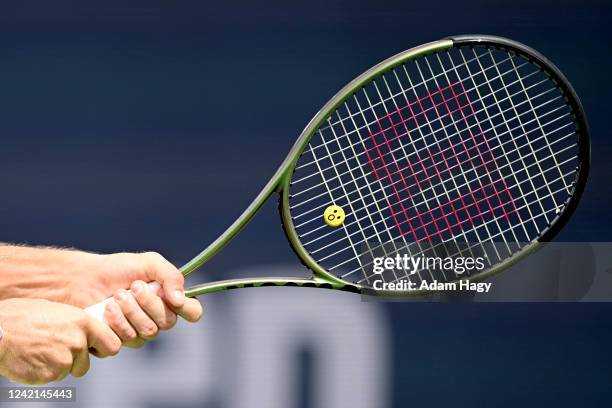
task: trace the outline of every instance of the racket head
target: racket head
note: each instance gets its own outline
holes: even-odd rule
[[[404,249],[425,246],[430,249],[445,243],[489,241],[495,251],[498,244],[508,247],[507,253],[495,257],[486,252],[488,264],[485,269],[469,276],[443,277],[448,281],[462,279],[479,280],[507,268],[554,237],[567,222],[575,210],[586,184],[590,163],[590,144],[586,117],[578,96],[564,75],[549,61],[535,50],[512,40],[494,36],[466,35],[429,43],[403,52],[380,63],[355,79],[334,96],[307,125],[288,156],[280,185],[281,197],[279,206],[285,231],[293,249],[304,264],[314,272],[315,281],[333,288],[353,291],[372,288],[359,259],[371,238],[376,242],[383,234],[395,248],[397,241],[407,243]],[[323,224],[324,208],[339,204],[346,213],[346,221],[337,229]],[[455,186],[437,196],[436,183],[443,185],[451,177]],[[430,142],[430,150],[412,146],[418,138]],[[392,291],[393,295],[420,295],[422,291]],[[336,182],[326,186],[326,178],[335,178]],[[473,174],[468,176],[470,155]],[[419,191],[428,187],[432,196]],[[461,173],[456,182],[453,173]]]

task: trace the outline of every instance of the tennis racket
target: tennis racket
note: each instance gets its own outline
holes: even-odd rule
[[[585,114],[572,85],[552,63],[533,49],[509,39],[479,35],[465,35],[428,43],[398,54],[369,69],[338,92],[311,120],[274,176],[237,220],[213,243],[180,269],[187,276],[208,262],[244,228],[271,196],[278,192],[280,214],[288,241],[303,264],[313,272],[311,278],[269,277],[234,279],[206,283],[186,289],[187,297],[236,288],[279,286],[327,288],[361,293],[373,288],[373,278],[387,282],[438,278],[448,281],[462,279],[479,280],[506,268],[553,238],[571,217],[584,190],[590,163],[590,145]],[[395,271],[374,276],[372,269],[373,250],[390,257],[403,252],[415,258],[427,254],[446,255],[484,255],[485,268],[475,273],[434,276],[424,269],[403,276]],[[100,317],[108,300],[88,310]],[[395,291],[394,295],[414,295],[420,291]]]

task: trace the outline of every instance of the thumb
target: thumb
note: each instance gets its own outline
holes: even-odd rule
[[[180,308],[185,304],[186,298],[184,294],[184,278],[178,269],[158,253],[152,252],[143,254],[146,258],[146,272],[147,278],[151,281],[157,281],[162,287],[164,299],[173,307]]]

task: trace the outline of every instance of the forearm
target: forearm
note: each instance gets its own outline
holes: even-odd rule
[[[5,368],[4,357],[7,351],[6,348],[6,340],[3,340],[4,335],[3,326],[3,321],[4,319],[2,311],[3,307],[3,303],[4,302],[0,301],[0,376],[6,377]]]
[[[95,259],[101,256],[81,251],[39,247],[30,247],[5,244],[0,244],[0,300],[12,298],[39,298],[62,302],[66,302],[73,285],[78,279],[78,274],[86,270],[96,263]]]

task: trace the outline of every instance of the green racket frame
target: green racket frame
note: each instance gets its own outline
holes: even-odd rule
[[[294,227],[289,207],[289,188],[293,171],[300,156],[317,130],[337,108],[364,85],[391,69],[405,62],[427,54],[452,48],[456,43],[465,42],[501,43],[523,52],[529,57],[553,70],[554,79],[562,81],[562,90],[570,93],[576,101],[575,109],[578,113],[577,121],[585,134],[580,149],[590,153],[588,142],[586,123],[580,103],[569,83],[555,67],[539,54],[523,45],[503,38],[487,36],[463,36],[428,43],[400,53],[384,61],[368,70],[348,84],[327,102],[308,124],[275,174],[253,201],[231,226],[204,250],[180,269],[184,276],[188,276],[206,263],[230,242],[253,218],[272,194],[276,192],[280,195],[279,205],[284,229],[290,243],[303,264],[313,272],[312,278],[278,277],[268,277],[233,279],[206,283],[188,288],[185,293],[188,297],[238,288],[269,286],[291,286],[325,288],[361,293],[363,288],[353,283],[341,280],[317,264],[304,248],[298,237]],[[542,236],[552,237],[546,230],[539,239],[535,239],[510,257],[470,280],[482,280],[512,265],[540,247]],[[581,169],[575,193],[566,209],[562,220],[557,220],[555,230],[558,230],[574,210],[585,183],[589,165],[589,155],[583,152]],[[422,291],[383,293],[395,296],[424,295]]]

